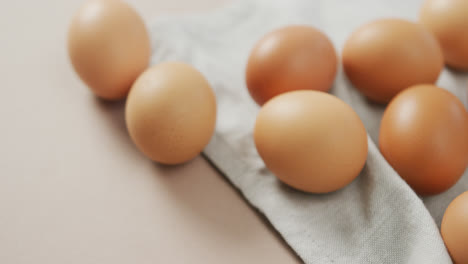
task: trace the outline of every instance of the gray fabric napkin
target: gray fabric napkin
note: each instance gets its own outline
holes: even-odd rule
[[[244,195],[252,205],[264,214],[289,244],[306,263],[452,263],[438,230],[445,209],[451,200],[468,188],[468,172],[451,190],[439,195],[421,198],[414,193],[383,158],[375,144],[378,138],[379,124],[384,107],[370,103],[350,85],[340,68],[331,92],[352,106],[364,122],[368,132],[369,153],[366,165],[358,178],[344,189],[325,195],[308,194],[296,191],[280,183],[265,167],[254,147],[252,132],[256,116],[259,108],[249,96],[245,83],[245,66],[250,50],[258,39],[271,30],[288,24],[308,24],[317,27],[328,35],[340,54],[346,38],[359,26],[374,19],[385,17],[401,17],[416,21],[422,1],[388,0],[360,0],[356,1],[326,0],[306,1],[255,0],[251,1],[238,1],[228,7],[209,13],[186,16],[158,18],[150,24],[153,47],[152,64],[170,60],[184,61],[193,65],[205,75],[215,90],[218,106],[218,116],[215,136],[205,150],[206,155]],[[444,70],[437,84],[456,94],[466,105],[467,91],[467,76]]]

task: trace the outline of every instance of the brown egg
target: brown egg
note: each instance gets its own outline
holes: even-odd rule
[[[146,156],[155,161],[166,164],[179,164],[192,159],[198,155],[209,142],[214,131],[216,119],[216,105],[215,96],[209,84],[202,74],[188,64],[175,62],[168,62],[149,68],[135,82],[129,94],[126,104],[125,114],[127,126],[130,136],[135,144]]]
[[[468,0],[426,0],[422,7],[420,15],[420,22],[424,25],[436,36],[442,48],[446,64],[454,68],[462,70],[468,70]]]
[[[445,212],[441,226],[441,234],[448,250],[452,258],[456,264],[464,264],[468,263],[468,196],[468,192],[465,192],[452,201]]]
[[[352,34],[346,43],[343,50],[342,59],[345,72],[352,84],[371,100],[381,103],[389,102],[397,93],[410,86],[422,83],[435,83],[443,67],[443,56],[437,41],[431,33],[421,25],[400,19],[381,19],[365,25]]]
[[[282,93],[295,90],[311,90],[328,91],[333,83],[337,69],[337,57],[333,46],[329,39],[323,33],[312,27],[308,26],[289,26],[274,31],[268,34],[259,41],[251,52],[246,69],[246,80],[247,86],[252,97],[260,106],[273,97]]]
[[[456,183],[463,173],[468,163],[468,114],[460,100],[448,91],[433,85],[416,85],[398,94],[390,103],[385,111],[381,122],[379,142],[381,152],[388,162],[409,185],[418,193],[422,195],[436,194],[446,190]]]
[[[80,77],[91,89],[98,96],[105,99],[120,99],[126,96],[132,84],[140,73],[144,71],[148,64],[150,56],[150,40],[143,21],[139,15],[127,4],[118,0],[90,0],[83,5],[72,20],[68,34],[68,51],[73,67]]]
[[[317,91],[294,91],[279,95],[266,103],[261,109],[257,117],[254,132],[255,145],[260,156],[268,169],[287,185],[302,191],[314,193],[325,193],[337,190],[345,186],[358,176],[364,165],[367,157],[367,135],[363,124],[358,116],[351,107],[333,95]]]

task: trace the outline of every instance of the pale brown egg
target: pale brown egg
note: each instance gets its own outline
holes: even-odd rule
[[[246,73],[246,81],[248,89],[253,98],[260,106],[273,97],[282,93],[295,90],[312,90],[327,91],[330,89],[335,77],[337,69],[337,57],[333,46],[327,36],[313,27],[309,26],[288,26],[274,31],[268,34],[259,41],[252,50],[247,64]]]
[[[125,117],[128,130],[131,138],[136,145],[146,156],[155,161],[166,164],[179,164],[192,159],[198,155],[209,142],[214,132],[216,120],[216,103],[214,93],[210,85],[200,72],[189,65],[177,62],[167,62],[152,67],[145,71],[136,81],[132,87],[126,102]]]
[[[421,8],[420,19],[421,23],[427,27],[437,38],[442,48],[446,64],[454,68],[461,70],[468,70],[468,0],[426,0]]]
[[[357,177],[365,164],[368,150],[366,130],[361,120],[351,107],[338,98],[325,92],[303,90],[285,93],[275,97],[266,103],[261,109],[257,117],[254,132],[254,138],[256,147],[267,168],[283,182],[292,187],[306,192],[317,193],[325,193],[337,190],[347,185]]]
[[[444,65],[442,52],[436,39],[429,31],[421,25],[401,19],[382,19],[370,23],[363,26],[353,33],[346,43],[343,50],[342,59],[345,72],[351,83],[367,97],[375,102],[388,103],[397,93],[410,86],[423,83],[435,83]]]
[[[462,175],[468,163],[468,114],[460,100],[450,92],[433,85],[416,85],[398,94],[390,103],[385,111],[381,121],[379,141],[380,149],[384,157],[396,171],[419,195],[430,195],[445,191],[456,183]]]
[[[97,96],[106,99],[114,100],[124,98],[135,80],[147,67],[150,57],[150,40],[142,18],[127,4],[118,0],[90,0],[82,6],[72,20],[68,34],[68,52],[73,66],[78,75]]]
[[[453,260],[457,264],[468,264],[468,196],[468,191],[460,195],[450,203],[444,214],[441,226],[441,233],[446,246]]]

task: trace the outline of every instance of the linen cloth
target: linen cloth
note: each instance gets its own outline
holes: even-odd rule
[[[407,185],[383,158],[377,147],[380,120],[385,107],[367,101],[347,80],[340,66],[338,73],[331,92],[352,106],[362,119],[368,132],[369,153],[365,167],[357,179],[344,189],[328,194],[316,195],[296,191],[280,183],[265,167],[255,149],[252,134],[256,116],[259,108],[249,96],[245,83],[245,68],[249,53],[253,46],[265,33],[282,26],[294,24],[305,24],[314,26],[329,36],[339,55],[347,38],[358,27],[377,18],[398,17],[417,21],[421,1],[391,0],[357,0],[353,1],[333,0],[257,0],[245,1],[241,0],[213,12],[191,15],[159,17],[150,24],[153,51],[152,64],[176,60],[192,64],[206,76],[216,93],[218,108],[217,124],[215,135],[205,150],[205,154],[241,192],[251,204],[264,214],[292,248],[305,263],[432,263],[437,264],[452,263],[438,230],[444,211],[452,199],[468,188],[468,173],[451,189],[443,194],[420,198]],[[456,94],[466,105],[468,76],[445,69],[441,75],[438,84]]]

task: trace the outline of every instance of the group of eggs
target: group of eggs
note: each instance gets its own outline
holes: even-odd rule
[[[381,121],[379,141],[380,151],[388,162],[417,193],[424,195],[435,194],[445,191],[457,182],[468,165],[468,113],[459,99],[448,91],[434,85],[445,64],[458,70],[468,70],[468,0],[427,0],[422,8],[420,24],[400,19],[381,19],[365,25],[353,33],[344,46],[342,57],[343,68],[350,82],[371,101],[388,104]],[[258,153],[271,172],[287,185],[306,192],[325,193],[337,190],[347,185],[357,177],[365,164],[368,150],[366,130],[361,120],[351,107],[337,97],[327,93],[335,79],[338,59],[333,45],[325,34],[310,26],[288,26],[269,33],[258,42],[251,52],[246,69],[246,83],[251,96],[261,106],[254,128],[254,140]],[[80,77],[96,95],[104,99],[117,100],[127,96],[125,118],[130,137],[139,149],[152,160],[167,164],[183,163],[197,156],[209,142],[214,131],[216,120],[216,100],[210,85],[201,73],[188,64],[177,62],[166,62],[148,68],[151,51],[150,39],[142,19],[130,6],[119,0],[89,0],[72,20],[68,37],[68,48],[72,65]],[[457,263],[468,263],[468,191],[452,202],[446,212],[442,224],[442,234],[452,256]]]

